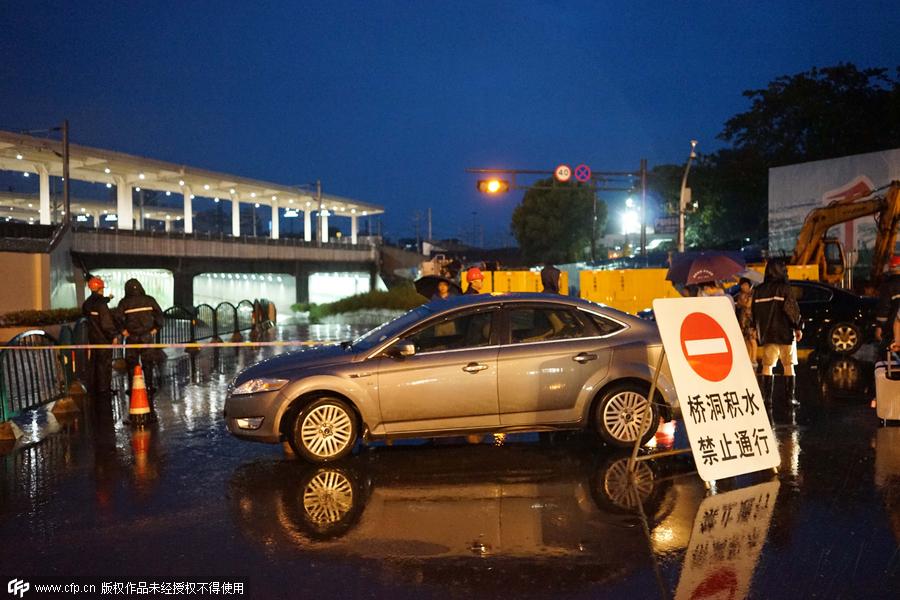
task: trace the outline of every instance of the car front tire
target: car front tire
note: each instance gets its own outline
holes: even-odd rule
[[[615,385],[606,391],[598,403],[595,412],[595,426],[602,439],[609,444],[618,447],[631,447],[640,433],[648,405],[650,406],[650,425],[640,441],[642,446],[657,433],[659,418],[659,411],[656,405],[647,401],[648,389],[635,383],[624,383]]]
[[[351,452],[357,440],[358,432],[356,415],[346,402],[337,398],[324,397],[313,401],[302,408],[297,415],[291,428],[289,441],[295,453],[311,463],[322,463],[339,460]]]

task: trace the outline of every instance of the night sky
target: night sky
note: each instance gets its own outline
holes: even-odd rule
[[[509,216],[521,193],[489,199],[478,195],[466,166],[551,169],[560,162],[588,164],[596,170],[636,170],[642,157],[651,164],[684,163],[692,137],[707,151],[715,150],[724,120],[750,106],[741,91],[762,87],[775,77],[849,60],[861,67],[900,65],[900,4],[896,2],[480,2],[104,2],[0,2],[0,129],[21,130],[50,126],[68,117],[75,142],[288,184],[322,180],[326,191],[384,205],[384,233],[396,237],[413,233],[412,211],[433,208],[435,237],[470,235],[475,210],[489,246],[509,241]]]

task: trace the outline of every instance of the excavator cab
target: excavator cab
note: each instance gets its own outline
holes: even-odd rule
[[[820,264],[820,280],[825,281],[832,285],[841,286],[846,268],[846,260],[842,245],[837,238],[823,238],[823,245],[822,256]]]

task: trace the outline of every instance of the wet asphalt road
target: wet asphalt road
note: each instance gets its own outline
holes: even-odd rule
[[[881,427],[870,407],[872,364],[812,357],[799,372],[801,408],[791,412],[776,395],[775,422],[782,463],[779,475],[759,474],[721,483],[710,498],[687,456],[642,463],[636,487],[622,485],[623,456],[586,435],[510,436],[503,439],[419,441],[402,445],[362,447],[343,463],[318,469],[286,455],[280,446],[240,442],[226,433],[221,415],[227,383],[237,370],[274,350],[223,350],[171,357],[156,404],[160,422],[138,434],[121,423],[128,403],[123,395],[109,405],[91,405],[83,416],[61,423],[41,412],[20,421],[27,437],[0,459],[0,576],[24,578],[30,576],[177,577],[245,579],[249,597],[413,597],[732,598],[897,598],[900,594],[900,427]],[[279,328],[278,336],[344,340],[352,335],[348,327],[314,326],[308,329]],[[685,443],[677,424],[656,436],[660,448]]]

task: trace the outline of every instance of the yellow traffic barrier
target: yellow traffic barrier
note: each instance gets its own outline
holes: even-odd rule
[[[484,277],[481,293],[499,292],[541,292],[543,288],[539,272],[529,271],[481,271]],[[568,295],[568,275],[567,271],[562,271],[560,279],[560,294]],[[464,292],[468,289],[468,283],[465,279],[465,273],[461,278],[461,287]]]

